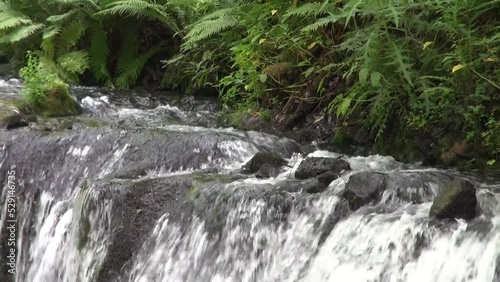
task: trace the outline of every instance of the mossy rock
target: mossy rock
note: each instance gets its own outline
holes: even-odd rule
[[[34,107],[35,112],[43,116],[49,117],[68,116],[81,114],[82,110],[78,103],[74,100],[72,96],[70,95],[68,86],[62,81],[56,81],[50,86],[50,90],[47,94],[47,101],[41,104]]]
[[[430,211],[430,216],[439,219],[462,219],[469,220],[473,219],[476,215],[477,200],[476,195],[476,190],[473,184],[469,181],[465,180],[456,179],[447,183],[435,199]]]
[[[19,107],[15,105],[15,102],[10,101],[6,101],[0,100],[0,129],[10,129],[24,126],[29,125],[26,118],[22,111]]]

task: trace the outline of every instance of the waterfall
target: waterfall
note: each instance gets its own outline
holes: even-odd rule
[[[49,131],[35,127],[0,132],[0,179],[2,183],[0,225],[0,281],[31,282],[199,282],[334,282],[496,282],[500,280],[500,181],[461,174],[455,171],[421,167],[417,164],[402,164],[387,156],[346,156],[333,152],[317,150],[307,155],[299,152],[299,145],[291,140],[267,134],[216,127],[213,102],[172,95],[168,98],[141,97],[133,101],[103,89],[76,87],[71,90],[86,111],[81,117],[75,118],[73,130],[57,129]],[[474,184],[480,208],[479,216],[470,221],[456,220],[438,221],[428,217],[432,203],[447,180],[467,178]],[[348,162],[352,170],[344,173],[320,193],[305,192],[306,180],[294,180],[294,173],[305,157],[339,158]],[[359,172],[382,173],[387,179],[386,187],[379,200],[350,211],[342,197],[349,179]],[[256,152],[274,151],[286,157],[287,163],[276,177],[263,179],[241,173],[240,169]],[[15,171],[16,215],[16,275],[8,272],[9,234],[9,171]],[[0,81],[0,98],[19,91],[20,81]],[[54,125],[64,119],[53,119]]]

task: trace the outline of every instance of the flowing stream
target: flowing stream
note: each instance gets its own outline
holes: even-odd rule
[[[306,181],[294,180],[294,173],[306,155],[294,141],[266,134],[216,127],[216,103],[206,98],[196,98],[169,93],[152,94],[138,91],[116,92],[96,88],[74,87],[72,92],[86,111],[82,116],[41,120],[27,127],[0,132],[0,181],[2,185],[0,219],[0,281],[33,282],[123,282],[275,282],[279,281],[298,282],[500,282],[500,181],[396,162],[393,158],[384,156],[345,156],[319,149],[307,155],[345,159],[353,169],[332,182],[323,193],[306,193],[302,187]],[[428,218],[432,202],[444,183],[453,178],[468,178],[474,183],[482,214],[470,222],[462,220],[437,222]],[[382,172],[388,177],[387,186],[379,202],[364,206],[353,212],[345,212],[340,197],[350,176],[363,171]],[[272,151],[286,156],[287,164],[276,178],[262,179],[240,173],[240,167],[259,151]],[[8,178],[10,171],[15,171],[16,212],[16,275],[9,274],[9,245]],[[0,81],[0,99],[17,95],[21,84],[17,80]]]

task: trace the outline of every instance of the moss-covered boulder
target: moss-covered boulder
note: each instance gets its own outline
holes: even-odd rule
[[[430,217],[440,219],[462,219],[469,220],[473,219],[476,215],[477,198],[476,197],[476,190],[474,186],[470,181],[458,179],[455,179],[445,184],[443,188],[434,200],[433,204],[430,211]]]
[[[10,129],[29,125],[26,118],[20,109],[12,103],[5,101],[0,100],[0,129]]]
[[[312,157],[308,157],[300,163],[299,167],[295,173],[295,178],[300,179],[305,179],[315,177],[324,173],[329,172],[337,175],[337,176],[346,171],[351,169],[348,162],[339,158],[332,158]]]
[[[271,152],[259,152],[253,156],[251,160],[246,163],[242,168],[242,172],[247,173],[259,173],[259,177],[263,178],[272,177],[276,176],[279,171],[279,168],[287,163],[279,154]]]
[[[47,91],[45,101],[34,106],[35,111],[39,114],[43,116],[49,117],[68,116],[81,114],[82,110],[80,106],[70,94],[68,86],[62,81],[58,80],[50,84]]]

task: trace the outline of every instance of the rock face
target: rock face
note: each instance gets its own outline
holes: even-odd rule
[[[279,168],[287,163],[279,154],[270,152],[259,152],[253,156],[251,160],[246,163],[242,168],[242,172],[247,173],[256,173],[258,178],[262,178],[275,177],[279,172]]]
[[[9,105],[0,101],[0,129],[10,129],[25,126],[29,125],[28,124],[24,116],[20,110],[17,107]]]
[[[302,161],[295,173],[295,178],[300,179],[305,179],[315,177],[323,174],[328,172],[330,174],[329,177],[331,179],[333,174],[337,175],[337,177],[344,171],[352,169],[347,161],[340,159],[334,158],[309,157]]]
[[[357,210],[362,206],[369,203],[379,200],[386,186],[386,175],[381,173],[375,172],[362,172],[352,175],[347,182],[345,186],[345,190],[342,196],[348,203],[351,210]]]
[[[446,184],[434,200],[433,204],[430,211],[430,216],[439,219],[461,219],[470,220],[476,216],[476,207],[477,205],[476,190],[474,186],[470,181],[458,179],[454,179]]]

